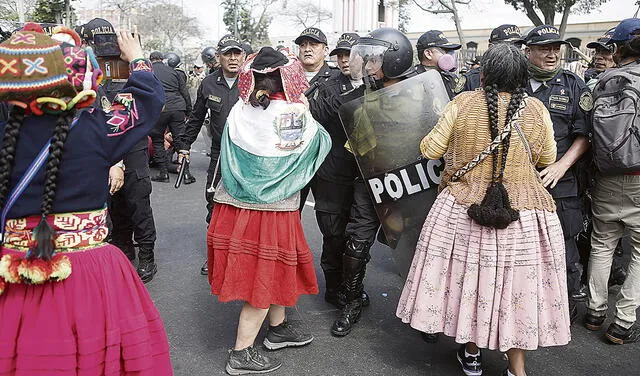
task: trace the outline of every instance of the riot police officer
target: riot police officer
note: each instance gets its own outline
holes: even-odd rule
[[[522,41],[521,31],[518,26],[510,24],[503,24],[493,29],[490,35],[488,47],[489,48],[498,43],[512,43],[519,45]],[[464,75],[459,78],[454,91],[457,94],[463,91],[471,91],[481,87],[480,76],[480,67],[473,68]]]
[[[202,50],[201,55],[202,62],[205,64],[208,69],[207,75],[213,73],[219,66],[219,65],[216,59],[216,48],[212,47],[207,47]]]
[[[452,72],[456,69],[455,51],[461,48],[461,44],[450,43],[441,31],[437,30],[429,30],[420,36],[416,44],[416,47],[420,63],[416,67],[417,73],[422,73],[429,69],[437,69],[441,76],[451,100],[455,96],[454,91],[458,77]]]
[[[208,213],[206,219],[206,223],[210,221],[214,204],[213,199],[213,189],[220,179],[220,174],[215,174],[220,150],[221,137],[227,117],[234,104],[238,101],[239,95],[237,84],[237,76],[240,68],[245,59],[245,54],[240,41],[230,34],[222,37],[217,45],[217,58],[220,62],[220,68],[205,77],[197,91],[197,96],[193,111],[188,121],[183,139],[185,149],[180,152],[182,157],[188,157],[190,146],[195,140],[203,125],[207,126],[212,137],[210,156],[210,162],[207,172],[207,178],[205,192]],[[202,275],[207,275],[207,264],[206,261],[201,270]],[[209,53],[206,48],[203,52],[203,60],[207,60],[204,52]],[[211,61],[207,61],[208,66]]]
[[[367,264],[370,258],[369,251],[375,239],[380,223],[366,185],[361,175],[354,182],[353,201],[345,231],[346,243],[342,258],[343,266],[343,286],[346,304],[333,324],[331,330],[333,335],[342,336],[349,334],[353,326],[359,320],[363,305],[364,279]],[[351,74],[355,74],[352,62],[359,61],[359,67],[355,68],[363,78],[367,88],[361,87],[358,91],[363,94],[365,90],[375,90],[394,84],[407,77],[416,74],[413,65],[413,49],[410,42],[406,36],[398,30],[390,28],[381,28],[371,32],[365,37],[361,37],[352,48],[350,63]]]
[[[171,67],[172,68],[182,76],[185,81],[186,83],[187,81],[187,74],[184,69],[183,65],[181,64],[181,60],[179,55],[173,52],[169,52],[164,55],[166,62],[167,66]]]
[[[530,81],[527,90],[528,94],[542,101],[550,112],[557,146],[557,161],[540,172],[543,183],[549,190],[555,200],[565,239],[567,276],[567,284],[569,292],[571,317],[573,321],[577,315],[576,301],[586,299],[586,294],[580,290],[580,273],[577,265],[579,258],[575,237],[582,229],[583,207],[579,197],[578,176],[579,172],[574,165],[589,148],[589,140],[591,132],[590,115],[593,105],[593,99],[590,91],[582,79],[570,71],[562,69],[560,65],[561,46],[570,44],[561,39],[557,28],[550,25],[542,25],[532,29],[524,39],[525,51],[530,63],[529,71]]]
[[[309,101],[312,115],[330,134],[332,141],[332,148],[316,175],[313,190],[317,223],[323,236],[323,249],[321,257],[321,265],[326,281],[325,301],[340,307],[344,306],[344,294],[341,294],[342,278],[342,258],[346,243],[345,232],[350,210],[353,200],[353,183],[358,171],[355,159],[344,147],[347,138],[338,116],[338,110],[340,106],[354,89],[362,84],[362,81],[352,80],[349,68],[349,56],[352,46],[357,42],[359,35],[355,33],[345,33],[338,39],[336,47],[328,55],[337,57],[337,64],[342,73],[322,83],[311,93]],[[364,299],[368,305],[368,297],[365,292]]]

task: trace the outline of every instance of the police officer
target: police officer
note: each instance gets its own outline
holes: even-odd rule
[[[181,64],[181,60],[179,55],[173,52],[169,52],[165,54],[165,59],[168,66],[174,69],[182,76],[186,83],[187,79],[187,74],[184,68],[183,64]]]
[[[216,59],[216,48],[212,47],[205,47],[201,53],[201,59],[208,69],[207,74],[212,74],[218,67],[219,69],[219,64]]]
[[[582,229],[583,207],[579,197],[578,174],[575,164],[589,148],[589,139],[591,131],[590,115],[593,105],[593,99],[590,91],[582,79],[572,72],[561,68],[561,46],[570,44],[561,39],[557,28],[549,25],[542,25],[534,28],[529,32],[524,41],[526,46],[525,51],[530,63],[529,73],[531,78],[526,92],[543,102],[551,114],[557,146],[557,161],[540,172],[543,183],[549,190],[555,200],[565,239],[567,275],[567,284],[569,292],[571,317],[573,321],[577,315],[576,301],[586,299],[586,294],[580,290],[580,274],[577,265],[579,258],[575,237]]]
[[[489,48],[498,43],[507,43],[522,44],[522,39],[521,32],[518,26],[510,24],[503,24],[493,29],[490,35],[488,47]],[[479,58],[478,60],[478,67],[473,68],[467,73],[459,78],[454,91],[457,94],[463,91],[471,91],[481,87],[480,76]]]
[[[150,134],[154,150],[153,157],[159,168],[159,174],[151,178],[152,181],[161,182],[169,182],[168,168],[169,160],[164,147],[164,134],[168,127],[172,135],[174,149],[179,150],[186,148],[182,145],[182,138],[185,127],[185,120],[191,112],[192,107],[191,102],[184,77],[163,62],[164,56],[162,53],[156,51],[151,53],[150,58],[153,65],[153,69],[154,73],[163,86],[165,94],[165,105],[159,119]]]
[[[455,51],[461,48],[461,44],[450,43],[441,31],[437,30],[429,30],[420,36],[416,44],[417,51],[420,62],[416,67],[417,73],[422,73],[429,69],[437,69],[441,76],[450,98],[451,99],[455,96],[454,91],[458,77],[452,72],[457,68],[455,55]]]
[[[299,46],[298,58],[302,65],[308,81],[311,86],[318,85],[322,82],[326,82],[333,76],[339,74],[336,69],[331,68],[325,61],[328,51],[327,39],[324,33],[318,28],[311,27],[302,31],[300,35],[295,39],[294,43]]]
[[[362,84],[362,80],[352,80],[349,68],[349,56],[352,46],[357,42],[359,35],[355,33],[344,33],[338,40],[336,47],[328,56],[336,56],[338,66],[342,73],[320,84],[309,100],[312,115],[330,134],[332,141],[332,148],[316,175],[313,190],[317,223],[323,236],[323,247],[321,262],[326,284],[325,301],[340,307],[345,306],[344,295],[341,290],[343,280],[342,259],[346,243],[345,232],[350,210],[353,200],[353,183],[358,173],[355,157],[344,148],[347,138],[338,116],[339,108],[347,98],[346,94]],[[368,296],[364,293],[365,304],[368,304]]]
[[[592,91],[597,82],[598,76],[607,69],[613,68],[616,65],[613,59],[613,46],[607,42],[609,42],[614,32],[615,28],[609,30],[602,36],[595,41],[588,43],[586,48],[595,49],[595,54],[593,60],[593,66],[585,71],[584,76],[584,80]]]
[[[147,138],[146,137],[134,146],[130,152],[125,155],[122,161],[111,168],[124,170],[124,181],[121,189],[114,193],[108,202],[109,214],[112,222],[111,237],[111,242],[120,248],[131,261],[135,262],[136,254],[133,240],[139,248],[137,273],[144,283],[151,281],[157,271],[154,254],[156,231],[150,197],[152,190],[150,175]],[[126,80],[118,80],[108,79],[98,88],[98,97],[93,106],[107,112],[111,111],[111,106],[117,93],[124,87]],[[103,19],[96,18],[81,27],[83,41],[94,48],[94,35],[101,33],[115,33],[111,24]],[[101,47],[94,50],[100,51]]]
[[[346,304],[333,324],[331,329],[332,335],[343,336],[349,334],[353,326],[359,320],[363,305],[367,303],[363,298],[364,287],[363,282],[365,276],[366,266],[370,258],[369,251],[374,241],[380,225],[374,206],[363,178],[359,174],[354,183],[353,202],[350,209],[348,222],[345,229],[346,243],[342,257],[343,269],[343,286]],[[362,87],[353,91],[363,94],[365,90],[376,90],[396,83],[408,76],[415,74],[413,66],[413,49],[410,42],[406,36],[398,30],[390,28],[381,28],[373,31],[365,37],[361,37],[352,48],[351,55],[358,54],[359,59],[370,60],[361,64],[359,71],[364,74],[364,81],[368,88]],[[378,49],[378,56],[365,55],[368,50]],[[379,109],[381,105],[370,103]],[[394,109],[401,113],[403,109]],[[350,70],[355,68],[350,65]]]
[[[208,211],[206,219],[207,224],[210,221],[214,204],[213,199],[213,189],[222,176],[218,173],[214,175],[220,152],[221,137],[227,117],[234,104],[238,101],[239,95],[237,84],[237,76],[240,68],[245,59],[245,54],[240,41],[234,36],[230,34],[222,37],[217,45],[217,57],[221,67],[204,78],[198,90],[195,105],[186,127],[184,138],[185,149],[181,151],[180,158],[189,156],[190,145],[195,141],[203,125],[208,126],[212,138],[210,154],[210,162],[207,173],[207,180],[205,190]],[[201,271],[203,275],[207,274],[207,263],[205,262]]]

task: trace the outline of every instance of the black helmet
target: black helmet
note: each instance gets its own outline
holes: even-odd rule
[[[384,27],[375,30],[371,32],[366,36],[359,39],[356,45],[360,45],[383,46],[387,47],[383,57],[382,68],[385,77],[390,79],[405,77],[411,70],[413,66],[413,48],[410,41],[403,33],[396,29]]]
[[[215,61],[216,49],[213,47],[207,47],[202,50],[201,55],[203,63],[207,63]]]
[[[180,56],[173,52],[169,52],[164,55],[164,57],[166,60],[167,65],[172,68],[176,68],[180,63],[181,59],[180,60]]]

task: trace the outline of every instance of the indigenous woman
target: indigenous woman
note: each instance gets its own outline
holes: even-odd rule
[[[510,361],[504,375],[525,376],[524,351],[544,346],[566,345],[570,339],[563,236],[553,199],[543,186],[535,168],[549,165],[556,160],[556,147],[549,113],[541,102],[525,95],[523,89],[527,83],[527,60],[520,50],[510,44],[499,44],[487,51],[482,60],[483,90],[460,94],[446,106],[438,124],[421,142],[421,152],[429,159],[445,158],[445,163],[439,195],[425,221],[397,311],[398,316],[414,328],[427,333],[443,332],[461,344],[457,357],[466,375],[482,375],[480,348],[506,351]]]
[[[162,87],[143,58],[139,42],[129,33],[122,32],[117,36],[123,59],[130,62],[130,78],[109,112],[94,109],[78,110],[92,105],[101,76],[91,49],[79,49],[79,37],[68,29],[77,44],[60,43],[38,31],[39,26],[32,31],[18,31],[0,45],[0,62],[5,64],[0,71],[0,101],[12,106],[8,120],[0,123],[0,200],[2,241],[0,267],[0,375],[172,375],[167,338],[159,313],[133,267],[121,250],[105,242],[107,234],[105,205],[108,193],[108,171],[133,145],[146,136],[158,118],[163,104]]]
[[[221,182],[218,186],[214,198],[216,205],[207,235],[209,268],[209,279],[213,293],[223,302],[238,300],[245,302],[240,314],[236,343],[229,355],[225,370],[232,375],[270,372],[282,366],[280,361],[262,354],[253,344],[263,322],[268,316],[269,328],[264,344],[267,349],[274,350],[291,346],[302,346],[312,342],[313,336],[303,333],[285,320],[285,306],[294,306],[301,294],[317,294],[318,288],[311,254],[303,233],[299,213],[300,190],[308,183],[321,164],[331,147],[330,135],[311,117],[303,95],[308,86],[301,64],[294,57],[288,57],[269,47],[264,47],[255,55],[247,59],[239,74],[240,99],[231,110],[222,136],[220,160]]]

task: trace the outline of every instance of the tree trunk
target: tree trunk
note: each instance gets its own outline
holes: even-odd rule
[[[569,13],[571,8],[574,4],[574,0],[565,0],[564,3],[564,7],[562,17],[562,19],[559,30],[560,38],[564,40],[564,37],[567,25]]]
[[[530,0],[524,0],[523,2],[523,6],[525,10],[525,12],[527,16],[532,22],[535,26],[538,26],[543,24],[542,20],[540,18],[536,12],[535,8]]]
[[[464,36],[457,10],[455,2],[455,0],[451,0],[452,17],[454,22],[460,43],[466,49],[466,45]]]

